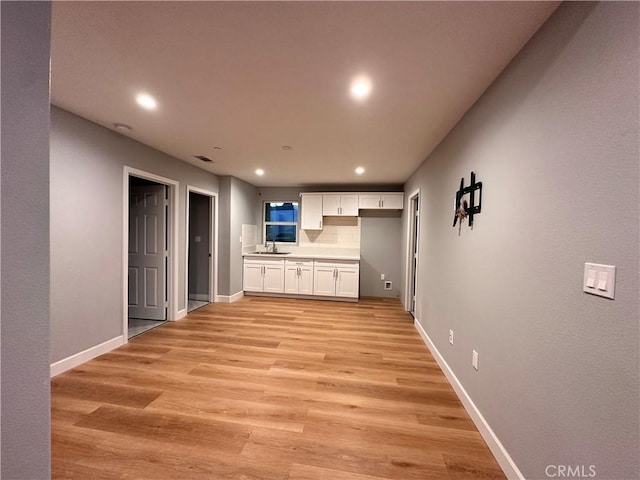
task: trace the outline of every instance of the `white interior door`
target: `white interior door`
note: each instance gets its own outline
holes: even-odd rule
[[[128,281],[128,317],[157,320],[166,320],[166,303],[167,239],[166,235],[167,215],[166,185],[147,185],[143,186],[130,186]]]

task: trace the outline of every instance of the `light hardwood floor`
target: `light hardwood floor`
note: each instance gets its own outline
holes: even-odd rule
[[[401,480],[505,478],[492,455],[416,331],[411,318],[395,300],[362,299],[358,304],[248,297],[234,304],[210,304],[178,322],[171,322],[133,339],[126,345],[52,379],[52,477],[58,479],[117,479],[368,480],[393,479]]]

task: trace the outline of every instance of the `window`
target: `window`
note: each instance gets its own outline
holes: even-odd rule
[[[266,242],[293,243],[297,243],[298,202],[264,202],[264,228],[263,237]]]

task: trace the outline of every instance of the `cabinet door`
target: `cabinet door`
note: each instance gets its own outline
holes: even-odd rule
[[[358,207],[359,209],[358,200],[358,195],[340,195],[340,215],[345,216],[358,216]]]
[[[298,284],[299,284],[298,269],[300,267],[294,266],[286,266],[285,271],[285,285],[284,292],[290,294],[297,294],[299,289]]]
[[[384,209],[394,209],[399,210],[403,209],[404,194],[400,193],[390,193],[388,194],[381,194],[381,207]]]
[[[284,293],[284,265],[268,265],[264,265],[264,287],[263,291],[271,293]]]
[[[314,293],[313,288],[313,267],[307,266],[303,266],[299,269],[300,274],[298,278],[298,294],[312,295]]]
[[[358,298],[359,292],[359,269],[351,268],[340,268],[338,271],[336,286],[336,296],[354,298]]]
[[[262,273],[263,269],[263,265],[253,263],[249,264],[245,263],[243,270],[243,290],[251,292],[263,292],[263,277]]]
[[[323,196],[315,194],[302,194],[301,218],[300,228],[304,230],[322,230],[323,202]]]
[[[330,194],[322,195],[322,211],[323,215],[328,216],[336,216],[340,215],[340,195]]]
[[[379,194],[359,194],[359,209],[377,209],[381,208],[381,198]]]
[[[314,267],[314,278],[313,291],[314,295],[325,296],[335,296],[335,286],[336,282],[335,275],[335,267]]]

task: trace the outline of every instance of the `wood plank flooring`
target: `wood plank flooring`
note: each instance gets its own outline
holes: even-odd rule
[[[52,379],[52,476],[56,479],[357,480],[402,480],[506,478],[417,332],[410,317],[396,300],[363,299],[358,303],[347,303],[247,297],[233,304],[213,304],[193,312],[180,322],[171,322],[135,338],[126,345]]]

